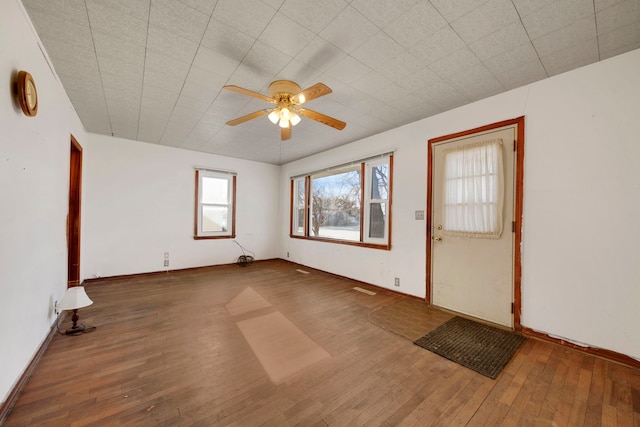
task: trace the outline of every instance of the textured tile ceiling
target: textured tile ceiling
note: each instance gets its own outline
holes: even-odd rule
[[[25,7],[80,118],[90,132],[228,156],[279,164],[316,153],[640,47],[640,0],[179,0],[22,0]],[[221,89],[228,83],[266,94],[271,80],[291,79],[304,88],[321,81],[333,89],[333,93],[308,102],[304,106],[349,123],[342,132],[306,118],[293,129],[292,139],[280,142],[280,130],[264,116],[233,127],[224,125],[226,121],[271,106],[264,101]]]

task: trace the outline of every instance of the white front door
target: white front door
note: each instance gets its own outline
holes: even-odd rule
[[[431,233],[431,300],[434,305],[508,327],[513,327],[512,305],[514,296],[513,260],[514,256],[514,234],[511,229],[514,218],[514,183],[515,179],[514,148],[518,128],[514,124],[432,144]]]

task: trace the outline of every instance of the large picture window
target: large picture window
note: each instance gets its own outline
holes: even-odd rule
[[[292,178],[291,183],[292,198],[291,227],[291,237],[298,237],[385,248],[390,248],[390,211],[392,167],[393,156],[389,153],[374,158],[335,167]]]
[[[235,193],[236,177],[234,173],[215,171],[203,169],[196,169],[196,214],[195,239],[218,238],[235,238]]]

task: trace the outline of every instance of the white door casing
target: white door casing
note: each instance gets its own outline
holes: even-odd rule
[[[431,293],[430,300],[434,305],[504,326],[514,327],[512,304],[514,300],[514,239],[515,235],[512,231],[512,223],[515,217],[515,197],[516,165],[514,148],[518,134],[517,123],[468,134],[434,143],[430,146],[432,159],[430,242],[431,259],[429,276]],[[503,230],[498,238],[474,237],[462,236],[455,233],[447,232],[444,217],[444,178],[445,170],[444,161],[445,151],[495,139],[502,141],[503,187],[504,201],[502,209]]]

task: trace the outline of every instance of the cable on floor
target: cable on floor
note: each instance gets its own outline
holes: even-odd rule
[[[234,239],[234,243],[235,243],[240,247],[243,254],[243,255],[239,256],[238,260],[237,261],[237,265],[241,267],[245,267],[249,265],[254,261],[255,253],[249,250],[241,245],[236,241]],[[246,252],[248,252],[253,255],[247,255]]]

